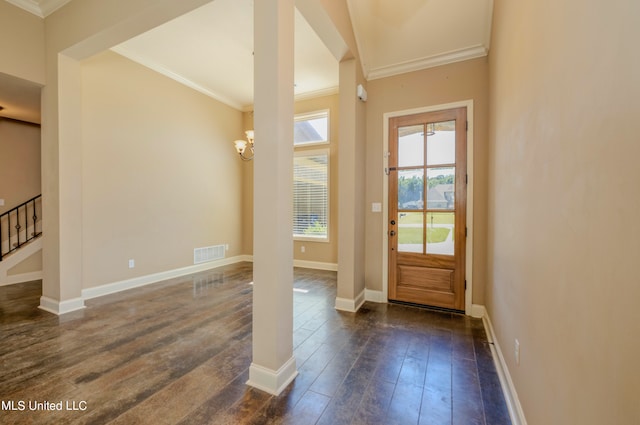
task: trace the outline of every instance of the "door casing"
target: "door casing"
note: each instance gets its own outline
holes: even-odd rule
[[[468,176],[466,220],[467,228],[465,277],[468,286],[465,291],[465,314],[477,317],[483,316],[483,306],[472,305],[473,281],[473,191],[474,184],[473,171],[474,163],[473,158],[474,122],[473,99],[463,101],[385,113],[383,115],[383,168],[388,168],[389,136],[389,120],[394,117],[463,107],[467,107],[467,119],[468,123],[467,138],[467,172]],[[380,297],[382,302],[388,302],[389,283],[388,278],[389,269],[388,246],[389,242],[388,227],[389,218],[388,211],[389,188],[387,175],[383,172],[383,202],[381,232],[383,236],[382,281],[382,293]]]

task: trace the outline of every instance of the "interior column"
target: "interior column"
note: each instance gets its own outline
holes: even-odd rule
[[[348,59],[340,62],[340,114],[338,175],[340,179],[338,198],[339,205],[338,228],[338,261],[337,292],[335,308],[343,311],[356,312],[365,301],[364,260],[364,217],[366,213],[364,209],[365,179],[364,159],[366,155],[363,126],[364,108],[363,103],[357,100],[356,89],[358,82],[358,65],[355,59]]]
[[[84,308],[84,302],[81,295],[82,287],[82,147],[80,121],[81,111],[81,81],[80,62],[60,54],[50,57],[50,64],[55,64],[48,76],[49,83],[43,91],[42,166],[43,222],[43,292],[40,302],[40,308],[55,314],[61,314]]]
[[[262,0],[254,2],[254,119],[255,141],[254,176],[254,233],[253,250],[254,254],[253,317],[253,356],[248,384],[272,394],[278,394],[298,375],[293,354],[293,264],[292,211],[292,195],[294,67],[293,63],[294,47],[294,0]]]

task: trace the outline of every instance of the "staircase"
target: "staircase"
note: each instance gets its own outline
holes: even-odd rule
[[[0,215],[0,286],[8,284],[37,279],[41,278],[41,258],[34,258],[41,249],[42,245],[40,236],[42,235],[42,205],[41,194]]]

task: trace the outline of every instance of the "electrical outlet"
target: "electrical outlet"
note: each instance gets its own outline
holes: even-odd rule
[[[301,249],[301,253],[305,253],[305,246],[301,246],[300,251]]]
[[[228,251],[229,251],[229,244],[226,244],[225,246],[225,250]]]
[[[520,344],[518,339],[515,339],[515,357],[516,365],[519,365],[520,363]]]
[[[129,268],[131,268],[131,269],[135,267],[135,260],[133,259],[129,259],[128,264]]]

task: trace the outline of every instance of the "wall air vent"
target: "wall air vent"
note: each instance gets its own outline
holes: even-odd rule
[[[217,245],[215,246],[196,248],[194,250],[194,264],[198,264],[206,262],[225,258],[225,245]]]

